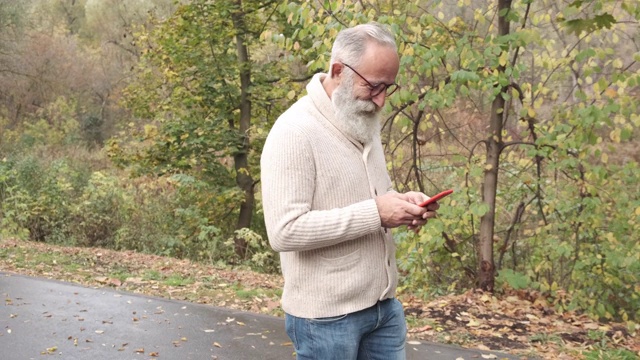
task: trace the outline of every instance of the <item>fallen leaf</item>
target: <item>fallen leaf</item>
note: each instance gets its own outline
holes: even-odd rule
[[[426,325],[420,328],[412,329],[408,332],[413,333],[418,333],[428,331],[433,329],[434,328],[430,325]]]
[[[40,353],[44,355],[48,354],[52,354],[56,352],[58,348],[56,347],[58,346],[55,346],[48,348],[44,351]]]
[[[214,342],[213,345],[216,347],[221,348],[222,347],[218,342]]]

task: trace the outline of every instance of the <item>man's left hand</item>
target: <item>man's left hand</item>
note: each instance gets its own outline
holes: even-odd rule
[[[408,229],[412,230],[417,233],[423,225],[427,223],[428,219],[437,217],[437,211],[440,205],[436,202],[435,202],[427,205],[427,211],[423,214],[421,218],[414,219],[411,225],[408,225]],[[425,194],[420,192],[411,191],[406,193],[402,194],[406,201],[413,203],[417,205],[431,198]]]

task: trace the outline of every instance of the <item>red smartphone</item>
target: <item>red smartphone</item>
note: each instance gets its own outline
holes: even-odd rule
[[[446,196],[450,195],[454,191],[451,189],[447,190],[446,190],[432,197],[419,205],[419,206],[424,207],[425,207],[429,204],[437,201]]]

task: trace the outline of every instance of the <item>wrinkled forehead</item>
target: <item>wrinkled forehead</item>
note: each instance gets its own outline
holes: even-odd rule
[[[385,83],[389,84],[394,83],[399,69],[399,57],[395,48],[374,43],[367,47],[367,48],[360,61],[357,69],[359,73],[368,79],[371,83]]]

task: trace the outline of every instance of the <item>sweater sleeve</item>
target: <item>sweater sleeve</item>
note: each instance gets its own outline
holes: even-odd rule
[[[338,208],[323,210],[314,210],[312,206],[315,193],[316,172],[311,145],[303,132],[291,126],[274,126],[265,144],[261,158],[261,175],[262,197],[265,221],[270,244],[274,250],[279,252],[304,251],[325,247],[352,240],[380,230],[381,223],[375,200],[369,199]]]

